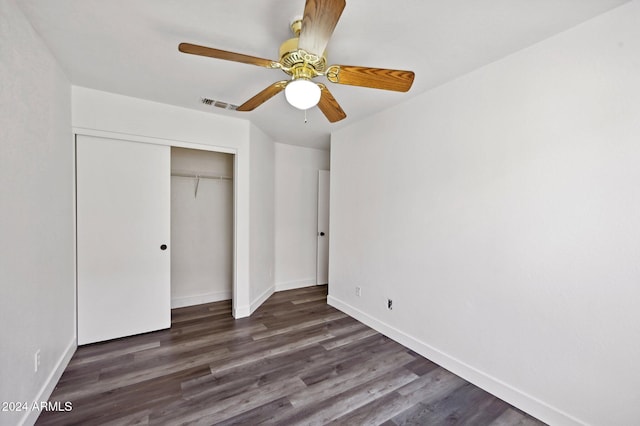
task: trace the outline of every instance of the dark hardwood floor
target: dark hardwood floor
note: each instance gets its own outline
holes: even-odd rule
[[[333,424],[356,425],[538,425],[542,423],[333,308],[326,304],[326,285],[276,293],[249,318],[233,320],[230,302],[220,302],[173,310],[171,329],[79,347],[54,391],[49,401],[72,402],[73,410],[66,412],[44,411],[36,423],[41,425],[142,424],[254,425],[261,424],[292,425]]]

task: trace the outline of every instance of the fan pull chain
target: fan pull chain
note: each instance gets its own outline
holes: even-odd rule
[[[304,123],[307,124],[308,122],[307,115],[307,111],[305,108],[304,113]]]

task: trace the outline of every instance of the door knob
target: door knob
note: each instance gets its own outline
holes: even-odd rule
[[[164,251],[165,250],[167,249],[167,245],[166,244],[162,244],[160,247],[160,249]]]
[[[319,234],[320,236],[324,236],[326,234],[324,232],[320,232]]]

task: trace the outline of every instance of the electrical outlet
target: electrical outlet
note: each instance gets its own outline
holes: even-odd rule
[[[356,286],[355,288],[355,292],[356,296],[360,297],[361,295],[361,288],[360,286]]]
[[[393,303],[392,299],[387,299],[387,308],[388,310],[392,310],[393,308]]]
[[[41,360],[40,359],[40,349],[39,349],[35,352],[34,357],[34,372],[36,372],[37,373],[39,369]]]

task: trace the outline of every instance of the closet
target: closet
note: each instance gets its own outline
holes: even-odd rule
[[[77,307],[78,345],[87,344],[171,327],[171,305],[182,306],[232,298],[233,242],[233,155],[197,150],[183,150],[164,145],[82,135],[76,136]]]
[[[222,153],[171,147],[171,237],[172,243],[171,266],[171,308],[232,299],[233,264],[233,155]]]

